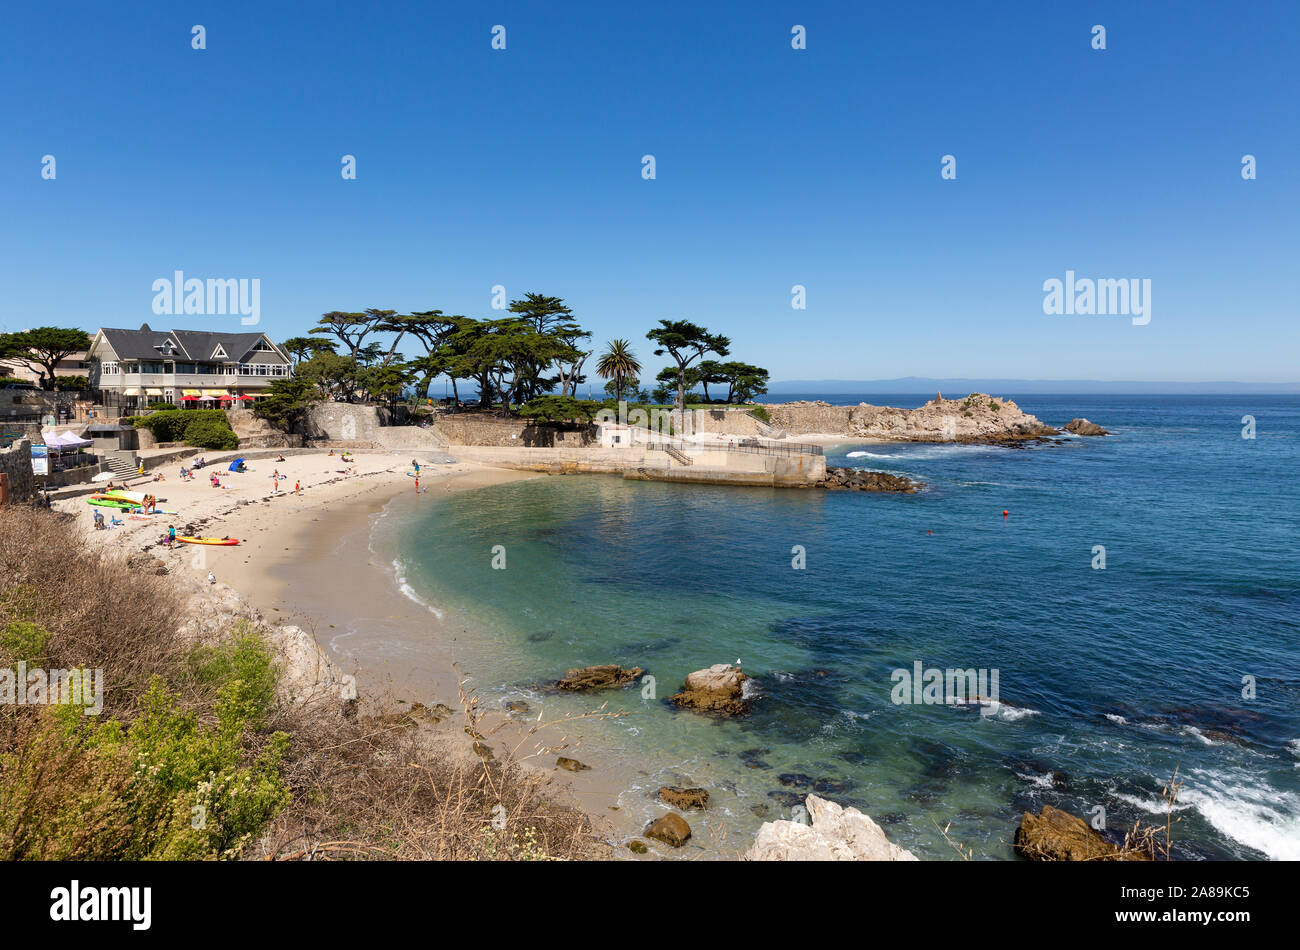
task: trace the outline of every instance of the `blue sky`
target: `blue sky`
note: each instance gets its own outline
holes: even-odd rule
[[[276,339],[302,334],[323,311],[380,308],[489,315],[492,286],[564,296],[597,342],[628,336],[652,370],[659,367],[643,334],[661,317],[692,319],[733,338],[732,354],[786,379],[928,376],[1277,381],[1298,379],[1297,252],[1300,247],[1300,3],[1038,3],[590,3],[356,4],[256,3],[11,5],[0,40],[1,330],[44,324],[239,328],[238,317],[155,317],[151,282],[172,275],[260,279],[262,327]],[[1151,323],[1139,327],[1123,316],[1043,315],[1044,280],[1080,276],[1152,280]],[[192,25],[206,26],[207,50],[190,49]],[[792,25],[807,27],[807,50],[791,50]],[[357,180],[341,179],[342,155],[357,156]],[[956,156],[957,180],[940,179],[942,155]],[[791,310],[792,285],[807,287],[807,310]],[[1256,155],[1258,179],[1241,179],[1242,155]],[[1090,48],[1092,25],[1106,26],[1107,50]],[[493,25],[506,26],[507,50],[490,49]],[[657,179],[641,179],[641,156],[655,155]],[[55,155],[57,179],[41,179],[43,155]]]

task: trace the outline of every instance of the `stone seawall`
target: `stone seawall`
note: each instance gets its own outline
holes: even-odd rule
[[[7,476],[9,497],[9,503],[25,502],[35,494],[35,480],[32,469],[31,458],[31,443],[27,438],[17,440],[9,449],[0,449],[0,474]]]

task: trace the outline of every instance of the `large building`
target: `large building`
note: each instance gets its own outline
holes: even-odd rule
[[[103,328],[96,333],[88,352],[90,385],[108,395],[116,394],[124,408],[141,407],[154,402],[165,402],[180,406],[216,407],[251,404],[277,379],[289,377],[292,373],[290,357],[263,333],[229,333],[186,330],[155,331],[146,324],[137,330]]]

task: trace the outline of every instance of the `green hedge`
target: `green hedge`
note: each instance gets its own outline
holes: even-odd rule
[[[230,426],[228,418],[223,410],[188,410],[172,409],[154,412],[149,415],[133,418],[133,424],[137,427],[148,428],[158,442],[179,442],[207,449],[237,449],[239,441]]]

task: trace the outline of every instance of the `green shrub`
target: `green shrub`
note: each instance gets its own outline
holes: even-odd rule
[[[771,419],[769,411],[764,406],[758,405],[750,407],[749,412],[765,424],[771,424]]]
[[[190,655],[190,665],[197,680],[201,683],[219,687],[229,683],[239,683],[239,698],[251,704],[253,722],[260,725],[264,722],[274,703],[278,670],[271,650],[250,625],[242,623],[230,638],[215,646],[200,646]]]
[[[203,420],[195,420],[185,428],[183,440],[187,445],[208,449],[236,449],[239,445],[239,440],[227,421]]]
[[[15,661],[22,660],[33,663],[43,658],[46,645],[50,635],[48,631],[37,624],[23,621],[14,621],[0,631],[0,655]]]
[[[223,410],[185,410],[170,408],[132,419],[136,427],[148,428],[158,442],[179,442],[207,449],[233,449],[238,447],[238,440],[230,426],[228,418]]]

